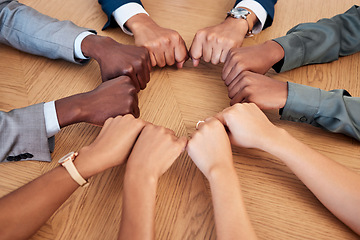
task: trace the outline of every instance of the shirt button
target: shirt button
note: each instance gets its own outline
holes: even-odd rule
[[[307,118],[304,116],[300,118],[300,121],[303,122],[307,122]]]

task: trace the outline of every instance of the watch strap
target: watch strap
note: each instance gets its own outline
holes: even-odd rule
[[[61,163],[61,164],[68,172],[74,181],[76,181],[81,187],[85,187],[88,186],[89,183],[82,177],[76,168],[73,162],[74,159],[77,155],[77,153],[74,153],[74,154],[70,156]]]

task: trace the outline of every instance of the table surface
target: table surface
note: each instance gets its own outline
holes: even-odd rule
[[[359,237],[329,212],[291,171],[276,158],[262,151],[251,149],[233,148],[234,160],[247,209],[259,239],[358,239]],[[190,136],[198,120],[211,116],[229,106],[226,87],[221,79],[222,66],[203,62],[195,69],[189,60],[181,71],[172,67],[154,68],[151,74],[151,80],[146,89],[139,93],[139,103],[142,119],[173,129],[178,136]],[[53,100],[81,92],[90,91],[101,83],[99,67],[95,61],[83,66],[59,60],[50,60],[24,53],[0,44],[0,110],[7,111],[41,102]],[[177,160],[167,173],[160,178],[156,202],[156,239],[216,239],[214,217],[209,186],[207,181],[185,152]],[[116,239],[121,219],[122,194],[124,167],[120,166],[93,177],[88,188],[79,188],[31,239]],[[176,30],[181,34],[189,48],[197,30],[220,23],[235,1],[199,0],[195,1],[183,0],[164,1],[160,0],[143,0],[145,8],[159,25]],[[4,164],[0,164],[0,196],[4,195],[55,167],[59,158],[69,152],[91,143],[101,128],[85,124],[78,124],[63,129],[56,136],[56,145],[51,164],[33,161]],[[279,0],[275,9],[275,18],[272,26],[256,36],[245,40],[244,46],[259,44],[266,40],[281,36],[298,23],[312,21],[342,13],[359,1],[353,0]],[[360,96],[360,54],[355,54],[328,64],[307,66],[279,74],[271,70],[266,74],[282,81],[290,81],[328,90],[339,88],[347,89],[353,96]],[[276,125],[285,129],[297,138],[327,156],[360,174],[360,143],[343,135],[330,133],[316,127],[279,120],[278,111],[266,111],[267,116]],[[31,6],[41,12],[62,20],[70,20],[79,25],[96,29],[98,34],[110,36],[123,44],[134,44],[134,39],[117,28],[100,31],[107,19],[97,1],[82,0],[72,1],[25,0],[20,1]]]

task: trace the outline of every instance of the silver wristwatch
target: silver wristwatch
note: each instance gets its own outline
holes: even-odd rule
[[[247,16],[251,14],[252,13],[243,8],[232,8],[227,14],[228,17],[230,17],[238,19],[242,19],[247,20]],[[247,36],[252,35],[252,31],[250,29],[249,22],[248,24],[249,30],[247,34],[246,34]]]

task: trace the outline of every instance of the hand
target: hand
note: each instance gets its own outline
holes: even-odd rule
[[[205,62],[210,62],[210,60],[212,64],[224,63],[230,49],[233,48],[241,47],[242,44],[249,27],[247,21],[243,19],[235,19],[228,17],[225,21],[218,25],[202,29],[197,32],[194,38],[189,52],[192,59],[194,67],[198,66],[201,56]]]
[[[205,122],[199,124],[198,130],[193,133],[192,137],[189,141],[187,147],[187,151],[189,155],[197,166],[209,180],[212,171],[219,169],[229,169],[233,168],[233,163],[231,147],[230,142],[224,127],[217,119],[212,117],[205,120]]]
[[[138,99],[135,88],[130,78],[126,76],[122,76],[103,83],[94,90],[89,92],[75,95],[55,101],[56,110],[60,127],[64,127],[75,123],[84,122],[97,125],[103,125],[106,119],[120,115],[131,114],[137,117],[141,114],[138,107]]]
[[[126,172],[130,171],[138,173],[144,176],[150,176],[157,180],[172,164],[185,148],[187,141],[186,137],[177,138],[172,130],[162,127],[149,124],[143,130],[132,151],[128,161]]]
[[[75,163],[80,173],[85,179],[107,169],[124,163],[130,153],[133,146],[141,131],[147,123],[140,119],[136,119],[131,115],[130,114],[123,116],[119,116],[115,118],[109,118],[105,123],[101,131],[93,143],[86,147],[83,147],[79,152],[79,156],[76,158]]]
[[[250,71],[262,74],[264,74],[275,64],[281,60],[284,56],[284,50],[279,44],[274,41],[270,40],[262,44],[248,47],[237,48],[231,49],[226,59],[222,73],[222,78],[225,82],[226,85],[230,85],[231,82],[240,74],[244,71]]]
[[[215,117],[221,121],[229,130],[228,134],[231,142],[233,145],[248,148],[257,148],[262,149],[267,144],[271,143],[272,139],[279,133],[279,129],[271,123],[265,115],[255,104],[251,103],[246,103],[242,104],[235,104],[234,106],[227,108],[220,113],[218,113]]]
[[[284,107],[286,103],[288,94],[287,83],[270,78],[266,76],[246,71],[238,75],[232,83],[228,87],[228,95],[231,100],[230,104],[233,105],[237,103],[254,103],[261,109],[279,109]]]
[[[137,14],[129,19],[126,23],[126,26],[131,30],[134,35],[135,39],[135,44],[138,46],[143,46],[147,48],[150,54],[151,64],[153,67],[157,65],[160,67],[164,67],[166,65],[170,66],[176,63],[178,68],[182,68],[183,64],[188,58],[188,54],[186,46],[184,41],[180,35],[176,31],[169,29],[163,28],[156,24],[150,17],[145,14]]]
[[[109,37],[105,37],[94,35],[89,35],[82,41],[82,50],[85,56],[94,58],[98,63],[100,67],[103,82],[124,75],[129,76],[133,82],[136,89],[138,91],[145,88],[150,79],[150,74],[151,68],[149,54],[145,48],[141,47],[120,44]]]

